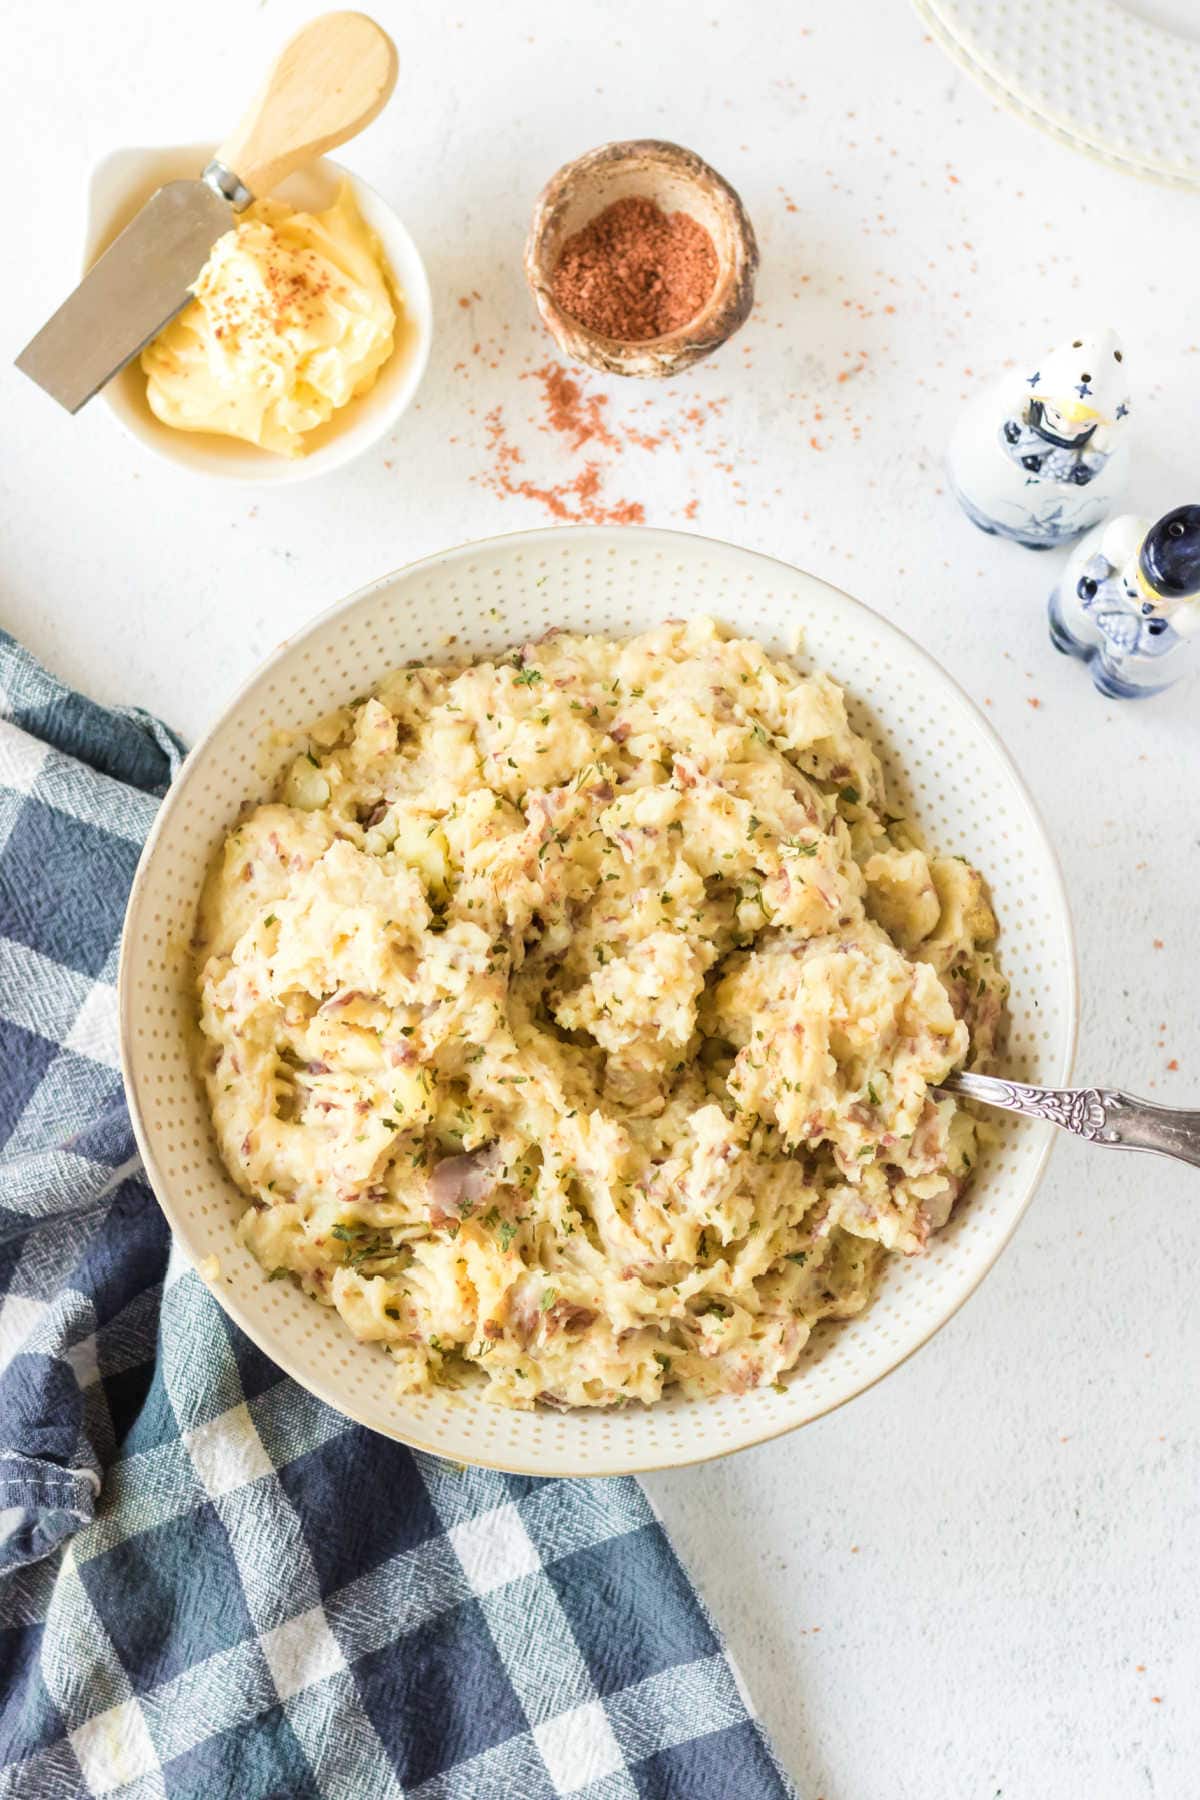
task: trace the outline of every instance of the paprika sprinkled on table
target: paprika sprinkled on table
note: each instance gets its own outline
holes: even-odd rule
[[[737,488],[740,484],[727,457],[728,447],[718,424],[727,401],[723,395],[666,410],[648,397],[612,416],[609,396],[592,388],[584,375],[551,361],[522,370],[519,379],[534,384],[539,402],[533,414],[510,424],[501,403],[483,413],[486,467],[474,477],[494,495],[538,503],[555,521],[632,524],[645,522],[643,501],[612,492],[616,483],[628,483],[631,474],[621,466],[627,451],[653,452],[662,449],[681,455],[688,449],[703,456]],[[685,503],[681,516],[694,520],[700,504],[694,496]],[[538,468],[535,476],[527,464],[527,455]]]
[[[686,393],[607,382],[592,371],[548,357],[542,332],[531,323],[524,332],[508,317],[499,296],[463,291],[454,312],[462,352],[450,366],[462,391],[462,426],[446,442],[475,450],[478,460],[467,477],[494,497],[522,510],[536,509],[555,522],[615,523],[695,521],[704,515],[701,487],[730,496],[735,505],[765,507],[769,499],[757,485],[756,460],[739,454],[726,419],[731,397],[704,375]],[[648,456],[656,456],[676,466],[668,478],[674,499],[652,510],[645,505],[644,484]]]
[[[589,460],[571,477],[551,483],[539,483],[520,473],[519,465],[524,461],[520,450],[507,434],[501,408],[497,405],[485,417],[487,448],[491,464],[486,484],[497,494],[539,502],[558,521],[618,524],[639,524],[645,521],[644,505],[639,501],[627,500],[610,501],[604,497],[601,465]]]
[[[624,342],[646,341],[679,330],[701,311],[717,280],[718,260],[710,234],[686,212],[665,213],[653,200],[638,196],[627,196],[612,203],[564,243],[551,285],[556,303],[576,321],[595,333]]]
[[[569,438],[571,449],[579,449],[592,440],[615,448],[619,443],[604,421],[603,412],[607,397],[602,394],[585,393],[580,381],[560,365],[551,362],[533,371],[533,375],[542,385],[547,427]]]

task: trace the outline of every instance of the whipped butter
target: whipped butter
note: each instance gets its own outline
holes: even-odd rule
[[[349,185],[343,182],[334,205],[320,213],[297,212],[277,201],[257,201],[217,243],[193,287],[194,299],[141,354],[149,405],[157,417],[174,429],[229,435],[289,457],[305,454],[304,435],[327,422],[339,408],[370,388],[393,350],[396,318],[395,288],[377,240],[363,220]]]

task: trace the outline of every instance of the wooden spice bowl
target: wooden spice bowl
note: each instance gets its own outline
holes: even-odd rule
[[[527,279],[540,314],[565,354],[602,371],[628,376],[663,377],[676,374],[720,347],[744,322],[751,309],[759,254],[753,229],[737,192],[712,168],[691,150],[665,140],[612,141],[563,166],[547,183],[535,206],[524,256]],[[553,280],[564,243],[613,202],[631,196],[649,198],[667,213],[686,212],[711,235],[719,270],[708,300],[690,321],[668,334],[633,342],[597,334],[564,311],[553,295]]]

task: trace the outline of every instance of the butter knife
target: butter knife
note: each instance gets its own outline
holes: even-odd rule
[[[381,110],[395,87],[397,56],[389,36],[365,14],[347,11],[324,14],[303,27],[285,47],[240,125],[223,143],[198,179],[172,181],[157,190],[89,271],[77,288],[16,358],[16,365],[72,414],[77,412],[185,307],[212,248],[252,200],[266,196],[293,171],[360,132]]]

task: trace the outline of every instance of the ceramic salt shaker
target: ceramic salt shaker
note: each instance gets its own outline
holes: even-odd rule
[[[1145,698],[1173,684],[1185,671],[1193,637],[1200,633],[1200,503],[1173,508],[1153,524],[1134,515],[1122,515],[1093,530],[1073,551],[1061,581],[1049,601],[1050,636],[1057,649],[1089,663],[1096,689],[1112,698]]]
[[[1129,412],[1123,349],[1114,333],[1108,330],[1075,339],[1053,351],[1034,368],[1002,375],[965,408],[948,448],[947,469],[952,489],[969,518],[983,530],[1010,538],[1032,549],[1047,549],[1066,542],[1105,519],[1125,481],[1129,453],[1122,424]]]

